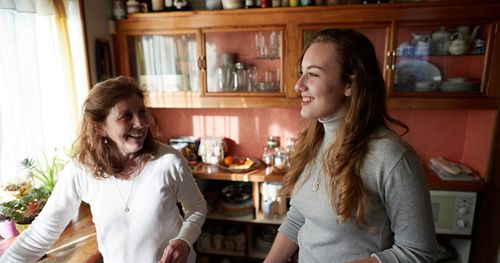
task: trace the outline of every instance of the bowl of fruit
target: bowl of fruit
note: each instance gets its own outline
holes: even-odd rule
[[[233,172],[246,172],[251,171],[257,168],[260,162],[256,159],[248,157],[241,157],[228,155],[222,160],[218,162],[218,167],[226,171]]]

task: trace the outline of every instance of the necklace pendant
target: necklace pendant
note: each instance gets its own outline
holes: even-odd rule
[[[130,211],[128,207],[125,207],[125,210],[124,210],[126,213]]]
[[[317,191],[319,188],[319,184],[320,183],[316,182],[313,187],[312,190],[313,191]]]

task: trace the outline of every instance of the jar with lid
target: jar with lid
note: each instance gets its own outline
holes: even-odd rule
[[[243,91],[246,89],[248,76],[247,75],[247,69],[245,64],[239,62],[235,64],[235,69],[233,73],[233,90],[236,91]]]
[[[125,4],[124,2],[120,0],[117,0],[113,2],[113,15],[116,21],[117,20],[125,19],[126,15],[126,11]]]
[[[278,136],[268,136],[267,145],[268,148],[273,149],[277,147],[279,148],[280,146],[280,137]]]
[[[222,9],[222,4],[221,0],[206,0],[206,9],[211,10]]]
[[[168,1],[158,0],[152,0],[151,3],[151,10],[155,12],[162,11],[164,10],[165,6],[166,5]]]
[[[255,3],[255,0],[245,0],[245,8],[253,8],[257,7]]]
[[[130,14],[137,13],[141,12],[141,5],[138,1],[134,0],[129,0],[126,2],[127,10],[127,14]]]
[[[275,148],[274,161],[274,166],[284,166],[286,163],[288,158],[288,154],[286,150],[281,148]]]

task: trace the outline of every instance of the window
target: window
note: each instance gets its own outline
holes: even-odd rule
[[[19,162],[25,158],[38,158],[43,152],[52,157],[55,147],[60,152],[69,149],[75,138],[80,112],[80,106],[89,87],[86,66],[83,32],[78,1],[74,0],[55,1],[45,0],[27,0],[23,1],[0,1],[0,168],[0,180],[3,182],[20,177]]]

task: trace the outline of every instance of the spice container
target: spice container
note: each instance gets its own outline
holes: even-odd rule
[[[120,0],[117,0],[113,2],[113,15],[116,21],[117,20],[125,19],[126,15],[126,9],[125,4],[124,2]]]
[[[267,146],[269,149],[273,149],[278,147],[279,149],[280,145],[280,137],[278,136],[268,136],[267,145]]]
[[[281,166],[285,165],[286,162],[288,158],[288,154],[286,150],[281,148],[277,148],[275,149],[274,160],[274,166]]]

